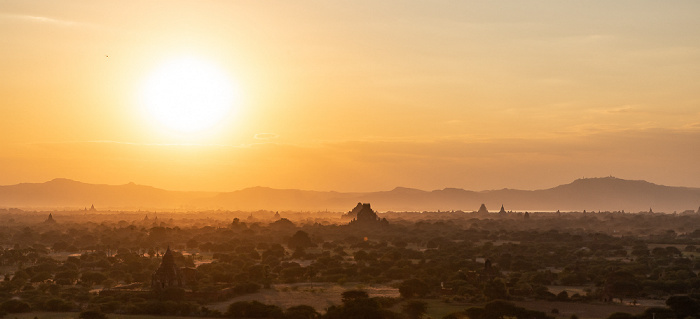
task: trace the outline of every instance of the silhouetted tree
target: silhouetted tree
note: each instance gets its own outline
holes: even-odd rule
[[[688,296],[672,296],[666,300],[666,305],[670,307],[676,314],[678,318],[684,318],[692,316],[696,316],[700,311],[700,303],[695,299]]]
[[[428,304],[426,302],[422,301],[415,300],[411,300],[406,303],[402,308],[402,312],[406,314],[410,319],[420,319],[426,312],[428,308]]]
[[[312,241],[308,234],[306,232],[299,230],[292,236],[288,242],[288,247],[291,249],[314,247],[315,245]]]
[[[3,311],[9,313],[21,313],[28,312],[32,309],[31,308],[29,304],[23,301],[15,299],[9,299],[0,304],[0,311]]]
[[[409,279],[402,282],[399,287],[399,292],[402,297],[407,298],[411,298],[415,296],[422,297],[426,296],[429,292],[429,286],[423,281],[419,279],[413,278],[414,279]]]
[[[284,314],[285,319],[314,319],[319,318],[320,314],[312,307],[308,305],[297,305],[299,306],[294,306],[287,309]]]

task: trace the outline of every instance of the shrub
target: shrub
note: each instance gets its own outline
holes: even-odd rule
[[[70,303],[62,299],[51,299],[45,302],[45,309],[49,311],[56,311],[60,312],[71,311],[73,307],[74,306]]]
[[[21,313],[28,312],[32,309],[31,308],[29,304],[23,301],[15,299],[10,299],[0,304],[0,311],[3,311],[9,313]]]

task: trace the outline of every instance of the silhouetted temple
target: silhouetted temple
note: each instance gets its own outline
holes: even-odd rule
[[[372,209],[369,203],[358,203],[354,209],[348,213],[348,216],[354,217],[350,223],[350,224],[354,224],[367,225],[381,223],[388,224],[388,222],[385,218],[383,219],[379,218],[375,212]]]
[[[358,212],[356,217],[356,221],[362,223],[375,222],[379,220],[376,213],[372,210],[369,203],[366,203],[362,204],[362,209]]]
[[[503,205],[502,205],[500,210],[499,213],[500,214],[505,214],[506,212]]]
[[[174,260],[174,256],[169,247],[168,248],[163,256],[161,264],[154,274],[152,276],[152,281],[151,285],[153,289],[163,289],[167,287],[183,287],[183,276],[179,269],[176,265]]]
[[[478,211],[476,212],[479,214],[488,214],[489,212],[485,205],[485,204],[482,203]]]
[[[49,223],[51,224],[56,223],[52,216],[51,212],[48,217],[45,221],[45,223]]]
[[[350,211],[345,214],[343,214],[341,218],[353,220],[357,218],[358,213],[363,209],[363,207],[362,203],[357,202],[359,203]]]

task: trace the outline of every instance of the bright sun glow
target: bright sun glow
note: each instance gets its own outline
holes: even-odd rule
[[[142,98],[150,117],[171,130],[183,133],[188,133],[204,131],[214,127],[232,111],[238,101],[238,93],[237,88],[222,69],[218,68],[214,65],[195,58],[181,58],[167,61],[158,67],[150,76],[143,87]]]

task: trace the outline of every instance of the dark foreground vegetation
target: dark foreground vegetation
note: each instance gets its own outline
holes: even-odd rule
[[[700,261],[696,247],[700,246],[700,214],[668,214],[608,212],[594,213],[516,213],[494,214],[461,213],[380,213],[388,221],[359,224],[329,213],[314,214],[261,212],[254,213],[216,212],[177,214],[116,213],[54,212],[47,221],[48,213],[0,209],[0,311],[2,315],[34,311],[75,312],[86,318],[96,318],[113,313],[208,317],[267,318],[419,318],[429,311],[429,301],[464,305],[464,310],[445,316],[449,318],[534,318],[561,317],[558,309],[537,312],[515,305],[521,301],[540,300],[590,304],[613,303],[630,305],[630,313],[605,314],[613,318],[677,318],[700,317]],[[362,289],[345,290],[337,304],[320,310],[305,304],[284,308],[255,301],[236,301],[231,298],[271,289],[279,284],[317,283],[383,285],[397,288],[400,297],[372,296]],[[196,275],[181,284],[152,287],[152,279],[168,246],[178,267],[196,270]],[[667,306],[633,307],[644,300],[658,300]],[[230,305],[223,311],[211,308],[212,303],[230,301]]]

